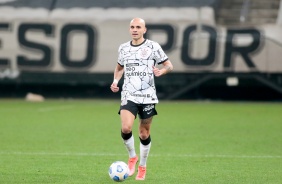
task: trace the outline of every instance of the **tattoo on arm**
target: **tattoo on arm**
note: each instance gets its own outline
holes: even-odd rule
[[[169,66],[167,66],[163,67],[166,69],[167,73],[171,71],[171,67]]]

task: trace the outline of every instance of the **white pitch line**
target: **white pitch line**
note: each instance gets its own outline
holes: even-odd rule
[[[174,157],[187,157],[204,158],[282,158],[282,156],[280,155],[211,155],[213,154],[209,155],[200,155],[184,154],[180,154],[175,156],[173,155],[164,155],[162,156]],[[160,156],[162,155],[154,155],[156,156]]]
[[[63,152],[59,153],[51,152],[8,152],[10,151],[5,152],[1,151],[3,152],[0,152],[0,155],[25,155],[46,156],[44,155],[49,156],[47,155],[54,156],[124,156],[127,154],[119,154],[103,153],[77,153]]]
[[[281,155],[219,155],[203,155],[183,154],[150,154],[150,157],[180,157],[199,158],[246,158],[265,159],[274,159],[276,158],[281,159],[282,157]],[[0,152],[0,155],[25,155],[44,156],[49,156],[47,155],[54,156],[94,156],[100,157],[100,156],[104,157],[109,156],[125,156],[128,154],[121,154],[101,153],[79,153],[63,152],[59,153],[51,152],[8,152],[10,151],[5,152],[1,151],[3,152]]]

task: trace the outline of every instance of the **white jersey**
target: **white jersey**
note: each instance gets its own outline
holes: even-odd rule
[[[127,100],[133,101],[138,104],[145,104],[158,103],[158,99],[156,93],[156,89],[154,79],[153,66],[164,62],[169,59],[161,47],[158,43],[147,39],[145,39],[143,43],[139,45],[132,45],[130,41],[120,45],[119,50],[118,64],[124,67],[124,81],[122,89],[121,96],[122,104],[127,102]]]

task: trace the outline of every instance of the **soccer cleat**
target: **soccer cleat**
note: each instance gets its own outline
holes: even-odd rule
[[[135,166],[138,161],[138,156],[136,156],[132,158],[129,158],[128,162],[129,172],[129,176],[132,176],[135,172]]]
[[[146,171],[146,167],[140,166],[138,166],[138,172],[136,178],[136,180],[145,180]]]

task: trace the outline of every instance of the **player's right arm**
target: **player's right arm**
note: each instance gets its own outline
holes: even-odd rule
[[[122,66],[119,64],[118,63],[114,71],[114,79],[111,85],[111,87],[110,87],[113,92],[118,92],[119,90],[118,83],[119,81],[122,77],[124,70],[123,66]]]

